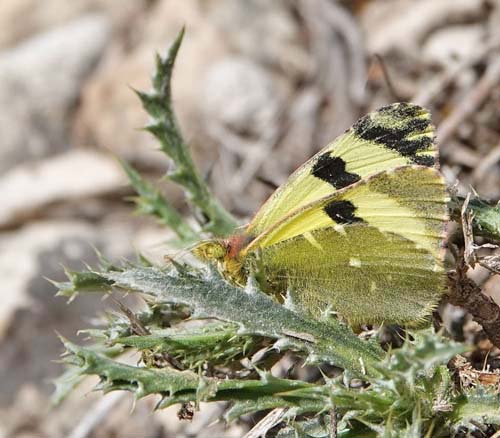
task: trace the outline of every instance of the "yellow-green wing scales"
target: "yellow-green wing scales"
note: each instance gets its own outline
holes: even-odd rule
[[[446,285],[442,264],[444,229],[446,218],[446,194],[442,178],[436,170],[422,166],[406,166],[394,170],[382,172],[303,207],[278,223],[252,242],[246,250],[248,263],[252,263],[252,254],[258,253],[268,282],[293,291],[296,300],[311,313],[318,314],[328,306],[353,323],[367,323],[394,322],[410,324],[427,316],[438,301]]]
[[[434,131],[428,111],[416,105],[405,103],[397,103],[382,108],[363,117],[341,136],[327,146],[293,173],[285,184],[278,189],[261,208],[247,228],[248,234],[255,236],[263,233],[277,222],[297,209],[313,202],[336,191],[380,172],[405,165],[417,164],[431,167],[435,164],[437,153],[434,143]]]

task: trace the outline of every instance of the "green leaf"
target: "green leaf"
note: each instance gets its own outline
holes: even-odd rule
[[[293,421],[286,427],[282,429],[277,433],[276,438],[331,438],[330,429],[330,415],[324,414],[314,418],[302,421]],[[376,438],[378,435],[373,431],[369,429],[366,426],[358,424],[347,428],[339,427],[337,429],[337,438]]]
[[[201,318],[214,318],[224,321],[236,323],[239,327],[237,335],[262,336],[275,339],[274,347],[278,350],[291,350],[302,352],[310,364],[330,363],[343,368],[357,376],[378,375],[377,366],[383,358],[383,352],[376,344],[359,339],[348,327],[336,320],[322,322],[297,313],[281,305],[257,289],[255,285],[249,284],[246,290],[230,285],[215,271],[178,270],[174,269],[164,270],[154,267],[131,268],[120,271],[93,272],[97,289],[117,287],[130,291],[140,292],[152,296],[159,303],[169,303],[184,304],[191,308],[193,316]],[[64,283],[65,291],[78,292],[78,288],[70,283]],[[73,280],[78,280],[78,276],[73,276]]]
[[[367,426],[382,436],[423,436],[432,428],[437,429],[446,425],[450,411],[454,410],[456,393],[450,373],[446,365],[451,358],[467,350],[466,346],[449,340],[430,330],[424,330],[413,334],[414,340],[407,339],[402,348],[393,351],[387,355],[386,359],[377,366],[380,375],[373,378],[367,377],[371,385],[363,389],[355,389],[339,385],[333,386],[331,395],[338,410],[344,413],[344,423],[356,428],[358,423]]]
[[[247,380],[221,379],[202,377],[191,371],[179,371],[169,368],[157,369],[131,366],[110,359],[92,350],[65,341],[65,346],[70,355],[65,360],[70,366],[76,366],[82,375],[98,375],[102,381],[97,388],[107,392],[117,390],[126,390],[132,392],[137,399],[154,394],[163,396],[157,408],[164,408],[177,403],[192,401],[245,400],[256,400],[256,409],[260,410],[259,399],[268,401],[270,397],[276,396],[284,403],[298,405],[305,404],[316,409],[320,406],[329,406],[329,400],[327,387],[319,387],[305,382],[274,378],[269,374],[263,374],[260,380]],[[293,393],[298,389],[302,390],[300,398]]]
[[[75,388],[82,382],[85,376],[82,374],[81,369],[74,367],[67,367],[64,373],[51,381],[55,385],[55,389],[51,397],[51,401],[53,405],[59,405],[68,395]],[[115,357],[123,352],[123,348],[119,346],[108,347],[101,344],[97,344],[92,346],[87,347],[89,350],[106,355],[108,357]],[[65,343],[66,339],[61,338]]]
[[[155,216],[159,219],[160,223],[164,224],[174,231],[177,235],[185,244],[194,242],[200,239],[200,237],[183,218],[175,208],[160,194],[159,190],[154,187],[142,178],[140,174],[131,166],[124,161],[121,161],[121,164],[128,177],[131,184],[137,192],[139,196],[133,199],[137,206],[138,212]]]
[[[88,271],[86,272],[77,272],[66,270],[64,270],[69,280],[68,282],[57,282],[50,280],[49,281],[57,287],[58,291],[57,295],[72,298],[79,292],[101,292],[109,290],[112,283],[100,275],[96,273]]]
[[[487,202],[477,197],[473,197],[468,204],[468,209],[473,212],[473,216],[472,223],[475,236],[482,236],[496,241],[500,240],[500,203],[493,203]],[[452,218],[460,223],[461,220],[461,212],[465,199],[457,196],[452,196],[449,205],[450,213]]]
[[[500,425],[500,394],[489,391],[482,387],[476,389],[465,393],[457,398],[455,407],[453,411],[452,418],[453,427],[457,428],[461,426],[473,426],[474,422],[481,424],[487,424]]]
[[[476,234],[491,238],[495,240],[500,240],[500,204],[489,204],[477,198],[469,204],[474,213],[473,224]]]
[[[261,348],[260,338],[237,335],[238,325],[229,323],[215,322],[196,327],[187,327],[152,330],[152,334],[140,336],[135,335],[115,338],[112,342],[142,350],[152,350],[156,353],[168,353],[190,369],[199,369],[203,364],[218,365],[225,365],[252,355],[257,349]]]
[[[277,339],[276,348],[292,349],[306,353],[309,364],[327,362],[341,367],[359,376],[376,372],[376,366],[383,356],[383,352],[374,345],[360,339],[346,326],[335,320],[324,323],[294,312],[277,303],[251,285],[246,290],[230,285],[214,271],[200,272],[180,272],[173,270],[168,271],[155,268],[134,268],[119,272],[100,273],[104,279],[123,289],[139,291],[155,297],[160,302],[169,302],[187,304],[193,311],[195,316],[205,318],[215,318],[240,324],[239,333],[264,336]]]

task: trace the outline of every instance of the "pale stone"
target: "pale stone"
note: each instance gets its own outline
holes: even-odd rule
[[[2,207],[0,211],[0,227],[15,224],[46,206],[58,201],[70,201],[115,192],[119,189],[124,187],[127,181],[124,173],[118,163],[113,157],[90,150],[80,150],[76,149],[32,164],[19,165],[0,177],[0,193],[2,193]]]
[[[0,54],[0,107],[6,109],[0,112],[1,151],[0,173],[23,161],[45,156],[67,147],[67,138],[68,122],[72,107],[76,103],[83,81],[104,49],[108,36],[109,27],[105,18],[98,15],[90,15],[34,38],[13,49]]]

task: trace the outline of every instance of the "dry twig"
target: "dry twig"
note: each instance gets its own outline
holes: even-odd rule
[[[470,201],[471,193],[469,192],[462,206],[461,213],[461,220],[464,239],[464,257],[465,263],[473,268],[477,260],[474,243],[473,236],[473,226],[472,228],[473,212],[468,207]]]
[[[363,41],[359,28],[351,15],[335,2],[324,0],[311,1],[307,0],[298,1],[299,8],[310,34],[311,48],[316,61],[316,73],[318,82],[325,97],[332,100],[331,108],[335,111],[335,123],[324,127],[324,133],[327,142],[339,134],[357,118],[359,106],[363,104],[365,100],[366,68]],[[323,139],[319,140],[323,143]]]
[[[412,100],[414,102],[422,106],[427,107],[449,86],[462,74],[469,69],[486,58],[490,53],[500,47],[500,38],[495,38],[487,43],[470,57],[455,65],[441,74],[421,88],[419,92]]]
[[[269,413],[252,428],[243,438],[256,438],[265,437],[267,432],[279,423],[283,417],[286,412],[286,408],[276,408]]]
[[[330,410],[330,438],[337,438],[337,415],[335,407]]]
[[[145,361],[153,360],[156,365],[160,367],[167,364],[176,369],[183,370],[183,366],[177,359],[166,352],[157,353],[150,351],[143,351],[143,360]],[[129,320],[133,333],[142,336],[150,335],[150,332],[141,322],[137,317],[135,313],[114,297],[110,297],[116,302],[120,309]]]
[[[382,74],[388,93],[390,97],[391,101],[398,102],[404,100],[399,93],[396,88],[393,82],[385,61],[382,55],[378,54],[373,55],[374,60],[379,66],[382,72]]]
[[[476,84],[466,95],[447,118],[443,121],[437,130],[437,140],[439,144],[444,144],[453,136],[460,125],[475,112],[489,95],[492,89],[500,80],[500,57],[490,63],[483,75]]]
[[[489,297],[483,294],[480,288],[470,279],[466,275],[468,268],[463,258],[457,263],[457,269],[448,273],[449,287],[449,293],[448,300],[451,304],[462,307],[468,311],[472,316],[474,320],[480,324],[490,340],[495,346],[500,348],[500,307]]]

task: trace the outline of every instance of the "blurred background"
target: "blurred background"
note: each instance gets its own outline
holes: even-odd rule
[[[147,133],[137,130],[148,120],[131,88],[148,89],[156,51],[164,52],[184,24],[187,30],[174,72],[174,100],[180,124],[200,168],[223,203],[244,221],[273,190],[267,182],[279,184],[299,165],[369,110],[394,101],[413,101],[431,109],[438,131],[442,170],[451,185],[458,178],[457,190],[467,191],[471,185],[483,198],[500,199],[500,2],[496,0],[158,0],[117,1],[113,0],[0,0],[0,234],[0,437],[241,437],[248,426],[243,423],[226,428],[216,421],[221,407],[209,405],[190,423],[178,421],[174,409],[151,415],[155,400],[141,401],[131,413],[132,399],[89,393],[92,384],[85,385],[60,407],[49,411],[50,381],[61,369],[55,361],[63,350],[54,330],[74,340],[78,329],[89,327],[91,318],[108,305],[97,297],[80,297],[69,307],[63,298],[54,298],[54,287],[43,278],[64,279],[63,267],[79,269],[96,262],[93,246],[114,260],[140,252],[159,260],[167,250],[168,231],[146,218],[131,215],[133,206],[124,199],[132,194],[114,155],[127,159],[155,182],[169,165]],[[171,185],[162,185],[164,192],[181,209],[186,211],[181,194]],[[495,276],[486,281],[484,289],[495,297],[500,288]]]

